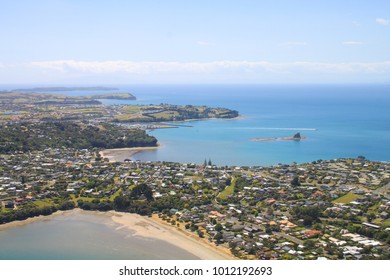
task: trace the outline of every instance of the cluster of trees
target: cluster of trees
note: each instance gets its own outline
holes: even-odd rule
[[[168,196],[154,200],[152,195],[153,195],[152,189],[148,185],[143,183],[138,185],[132,189],[130,193],[125,195],[122,194],[115,197],[116,198],[112,201],[105,199],[94,199],[90,201],[78,200],[78,207],[84,210],[106,211],[113,210],[124,212],[136,213],[142,215],[151,215],[154,211],[159,212],[168,211],[173,208],[177,208],[180,209],[184,207],[184,202],[174,197]],[[194,200],[192,203],[197,204]],[[201,203],[199,200],[199,206]]]
[[[0,224],[8,223],[17,220],[24,220],[28,218],[34,217],[42,215],[47,216],[59,210],[70,210],[74,208],[75,208],[75,203],[71,201],[66,201],[57,206],[51,206],[39,207],[35,206],[31,207],[27,207],[11,211],[5,212],[0,213]]]
[[[93,211],[109,211],[114,209],[111,201],[107,200],[93,199],[95,200],[89,201],[79,200],[77,201],[78,207],[84,210]]]
[[[135,129],[129,129],[110,124],[101,124],[97,126],[71,122],[47,122],[45,123],[27,123],[5,124],[0,125],[0,153],[19,151],[41,150],[47,148],[53,148],[64,147],[81,149],[90,148],[118,148],[133,147],[156,146],[158,142],[156,138],[145,133],[145,130]]]
[[[305,221],[303,222],[305,226],[311,226],[313,223],[318,222],[321,215],[321,211],[320,207],[316,206],[298,207],[299,206],[292,208],[292,214],[298,219],[302,219]]]

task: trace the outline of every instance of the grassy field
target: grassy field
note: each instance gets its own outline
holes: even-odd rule
[[[390,219],[388,219],[386,220],[381,224],[385,227],[390,227]]]
[[[116,119],[120,121],[129,121],[135,119],[145,121],[150,121],[151,119],[150,117],[142,115],[130,114],[123,114],[121,115],[116,115],[115,118]]]
[[[115,198],[120,195],[121,191],[121,189],[118,189],[114,194],[110,196],[109,200],[112,201],[114,201]]]
[[[345,195],[333,201],[333,203],[340,203],[347,204],[351,202],[356,200],[356,199],[360,197],[360,196],[351,192],[350,192]]]
[[[156,117],[154,118],[171,119],[172,117],[176,117],[181,115],[178,112],[174,111],[163,111],[163,112],[151,114],[151,116]]]
[[[222,199],[223,200],[227,198],[228,196],[233,194],[234,192],[234,190],[236,182],[236,178],[233,178],[230,186],[226,187],[218,196],[218,198]]]
[[[145,109],[145,106],[137,105],[133,105],[129,106],[126,106],[122,108],[122,111],[125,112],[132,113],[136,113],[140,112],[144,107]]]
[[[48,206],[53,206],[54,204],[53,202],[48,199],[42,199],[44,200],[35,201],[34,204],[40,208],[42,208]]]

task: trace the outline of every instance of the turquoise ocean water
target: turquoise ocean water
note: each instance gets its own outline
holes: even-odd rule
[[[216,120],[194,121],[185,124],[193,127],[182,127],[175,129],[161,129],[148,132],[159,140],[161,148],[136,154],[133,158],[141,160],[202,163],[210,158],[215,165],[271,165],[279,163],[308,162],[320,159],[328,159],[363,156],[371,160],[390,161],[390,85],[382,85],[144,85],[110,86],[119,88],[118,92],[132,92],[138,99],[134,101],[102,100],[106,104],[158,104],[163,103],[183,105],[203,105],[228,108],[238,110],[243,118],[232,120]],[[252,142],[251,138],[261,138],[290,136],[297,132],[308,138],[301,141]],[[89,95],[97,92],[81,91],[53,92],[71,95]],[[30,86],[5,86],[1,89],[24,88]]]
[[[160,129],[149,132],[158,139],[161,147],[157,150],[143,152],[135,155],[135,159],[202,163],[206,159],[211,159],[214,164],[223,165],[270,165],[279,163],[308,162],[315,160],[363,156],[371,160],[390,161],[390,85],[384,85],[245,85],[191,85],[179,86],[165,85],[163,86],[135,86],[121,87],[139,97],[137,101],[125,101],[130,104],[161,104],[159,103],[202,105],[228,108],[238,110],[243,118],[232,120],[212,120],[187,122],[193,127],[181,127],[177,129]],[[261,138],[290,136],[297,132],[308,138],[301,141],[252,142],[251,138]],[[119,101],[106,100],[105,103],[114,103]]]

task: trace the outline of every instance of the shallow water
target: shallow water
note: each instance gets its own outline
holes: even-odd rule
[[[60,215],[48,216],[47,219],[34,222],[21,226],[12,227],[0,230],[0,259],[7,260],[116,260],[122,259],[135,260],[182,259],[200,259],[194,255],[169,243],[156,239],[133,236],[131,231],[113,222],[109,216],[83,211],[73,211]]]

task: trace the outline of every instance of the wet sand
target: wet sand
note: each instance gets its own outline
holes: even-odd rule
[[[100,217],[104,216],[110,219],[114,224],[114,230],[128,230],[131,235],[143,238],[148,238],[161,240],[169,243],[196,256],[200,259],[207,260],[223,260],[236,259],[227,248],[224,248],[211,243],[206,238],[200,238],[196,235],[186,231],[186,230],[169,225],[160,219],[157,215],[153,215],[153,217],[146,217],[135,214],[112,211],[106,212],[90,211],[86,211],[76,208],[76,209],[65,211],[58,211],[48,216],[40,216],[21,221],[14,221],[6,224],[0,225],[0,231],[16,227],[24,226],[34,222],[47,221],[59,216],[72,215],[76,215],[84,212],[90,215]]]
[[[203,260],[223,260],[236,259],[229,251],[228,249],[217,246],[209,242],[205,238],[200,238],[190,233],[178,228],[171,226],[159,219],[157,215],[153,215],[153,218],[141,216],[136,214],[124,213],[109,211],[112,215],[112,220],[116,223],[128,228],[130,230],[134,231],[133,235],[150,238],[154,238],[166,241],[178,247],[187,251]]]

